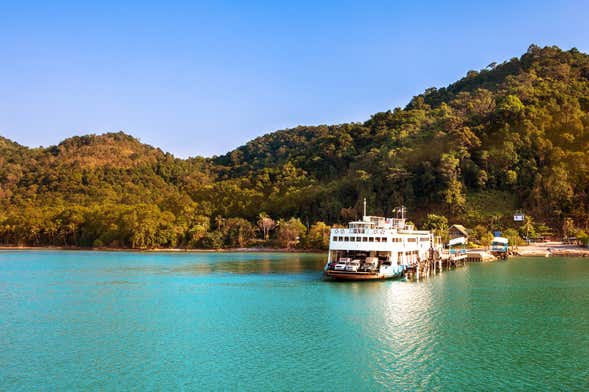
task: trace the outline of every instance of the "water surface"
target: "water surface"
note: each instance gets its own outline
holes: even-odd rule
[[[251,253],[132,253],[108,252],[0,251],[0,390],[207,390],[211,389],[282,390],[589,390],[589,260],[580,258],[519,258],[506,262],[475,264],[418,283],[397,281],[346,283],[333,283],[321,281],[322,255]]]

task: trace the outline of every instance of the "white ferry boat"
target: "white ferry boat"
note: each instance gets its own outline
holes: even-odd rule
[[[415,230],[412,224],[407,224],[404,215],[405,211],[404,207],[395,210],[400,213],[400,217],[394,218],[389,218],[374,216],[366,216],[366,202],[364,202],[364,215],[362,220],[350,222],[347,228],[335,228],[331,230],[328,259],[324,269],[324,275],[328,278],[339,280],[362,280],[391,279],[401,277],[407,269],[416,267],[419,262],[433,258],[437,254],[441,254],[442,248],[441,244],[430,231],[420,230]]]

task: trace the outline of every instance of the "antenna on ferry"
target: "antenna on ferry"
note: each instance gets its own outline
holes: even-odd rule
[[[405,218],[406,207],[405,206],[401,206],[393,209],[393,212],[397,214],[397,218],[398,218],[400,213],[401,217],[400,218],[404,220]]]
[[[363,201],[363,215],[365,218],[366,214],[366,198],[364,198]]]

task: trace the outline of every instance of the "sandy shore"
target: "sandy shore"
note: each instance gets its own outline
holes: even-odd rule
[[[525,256],[539,256],[543,257],[552,255],[553,256],[566,256],[585,257],[589,257],[589,248],[577,246],[576,245],[564,244],[561,242],[548,242],[546,243],[542,243],[532,244],[515,248],[513,250],[516,255]]]

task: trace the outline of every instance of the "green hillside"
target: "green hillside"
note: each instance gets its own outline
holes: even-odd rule
[[[258,137],[240,148],[218,157],[178,159],[123,133],[75,137],[49,148],[29,149],[0,137],[0,242],[9,244],[144,247],[188,246],[193,247],[245,246],[263,235],[254,231],[263,211],[275,220],[283,220],[278,228],[270,231],[270,238],[285,246],[315,222],[342,223],[359,215],[362,198],[366,197],[372,214],[390,214],[393,207],[406,204],[415,223],[421,224],[428,213],[441,214],[472,227],[480,224],[488,230],[509,228],[514,209],[523,209],[539,223],[544,223],[559,233],[565,221],[586,230],[589,221],[589,56],[574,49],[565,52],[556,47],[531,47],[523,56],[476,71],[469,71],[464,78],[445,88],[432,88],[413,98],[405,108],[377,113],[363,123],[298,127]],[[301,245],[315,247],[323,245],[325,226],[315,224]]]

